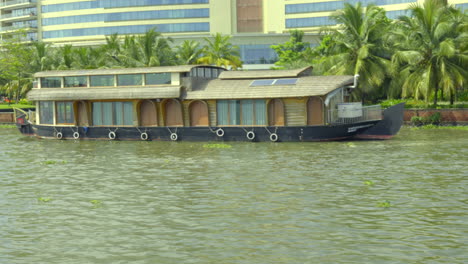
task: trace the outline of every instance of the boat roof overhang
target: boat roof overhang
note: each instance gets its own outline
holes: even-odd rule
[[[95,88],[52,88],[32,89],[27,95],[27,99],[33,101],[45,101],[49,100],[53,101],[84,100],[111,100],[146,99],[180,98],[181,92],[181,86],[160,86],[156,87],[132,88],[129,87]]]
[[[213,99],[251,99],[274,98],[291,98],[317,96],[327,95],[337,89],[353,84],[354,76],[309,76],[298,78],[296,84],[288,85],[276,85],[250,86],[254,80],[221,80],[217,79],[209,81],[203,86],[195,90],[189,91],[184,95],[184,99],[194,100]]]
[[[295,78],[301,76],[310,76],[312,71],[312,66],[302,68],[298,69],[284,70],[262,70],[240,71],[224,71],[219,75],[219,79],[228,80],[254,79],[290,78]]]
[[[221,67],[209,65],[179,65],[177,66],[168,66],[152,67],[130,68],[99,69],[81,70],[72,70],[52,71],[37,72],[34,75],[35,78],[46,77],[57,77],[76,76],[103,75],[126,74],[130,74],[153,73],[179,73],[190,72],[193,68],[204,67],[215,68],[225,70],[227,69]]]

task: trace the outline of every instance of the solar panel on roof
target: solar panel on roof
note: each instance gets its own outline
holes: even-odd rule
[[[277,79],[274,84],[275,85],[291,85],[296,84],[296,83],[298,79],[296,78],[292,78],[290,79]]]
[[[263,79],[261,80],[255,80],[249,85],[252,86],[262,86],[273,85],[273,84],[275,80],[273,79]]]

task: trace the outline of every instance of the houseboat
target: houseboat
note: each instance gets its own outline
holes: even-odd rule
[[[27,95],[28,100],[36,102],[36,112],[16,111],[16,123],[21,133],[41,138],[83,140],[97,139],[108,140],[179,141],[265,141],[280,142],[337,140],[358,138],[371,139],[388,139],[398,132],[403,122],[403,104],[382,111],[380,105],[364,106],[359,102],[352,102],[350,95],[358,84],[358,76],[312,76],[312,67],[293,70],[230,71],[220,67],[205,65],[185,65],[143,68],[76,70],[39,72],[34,75],[34,87]]]

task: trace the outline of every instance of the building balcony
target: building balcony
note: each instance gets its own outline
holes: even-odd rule
[[[18,9],[22,8],[33,7],[37,5],[37,0],[14,0],[10,1],[0,2],[0,10],[11,10]]]
[[[11,33],[21,29],[27,32],[33,32],[37,31],[37,25],[22,25],[20,26],[12,26],[0,27],[0,34],[9,33]]]
[[[30,12],[29,14],[25,14],[19,15],[14,16],[13,14],[8,14],[0,15],[0,22],[15,22],[27,20],[37,19],[37,14],[34,12]]]

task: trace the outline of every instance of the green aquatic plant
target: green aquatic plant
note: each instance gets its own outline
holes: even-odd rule
[[[205,144],[204,143],[203,148],[216,148],[221,149],[230,148],[233,146],[226,144],[221,144],[214,143],[210,144]]]
[[[65,164],[68,162],[65,160],[60,161],[52,160],[47,160],[42,163],[45,165],[51,165],[60,163],[61,164]]]
[[[102,201],[98,200],[90,200],[90,202],[93,206],[93,208],[98,208],[102,206]]]
[[[390,201],[386,200],[385,201],[381,201],[377,203],[378,208],[379,207],[386,208],[392,207],[392,205]]]
[[[367,180],[363,182],[365,183],[364,184],[368,186],[370,186],[374,185],[374,182],[370,181],[371,180]]]
[[[47,202],[51,201],[51,198],[49,197],[39,197],[38,200],[40,202]]]
[[[346,144],[348,147],[352,147],[353,148],[357,146],[352,142],[349,142]]]

